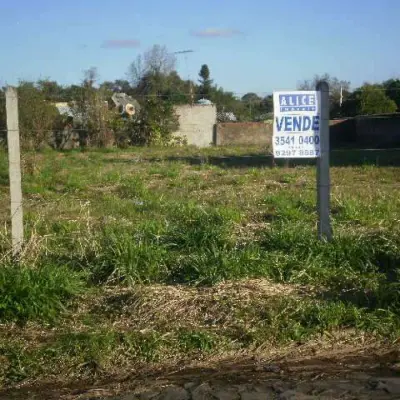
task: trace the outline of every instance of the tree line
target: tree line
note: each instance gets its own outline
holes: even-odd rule
[[[350,82],[333,77],[328,74],[317,75],[312,79],[301,82],[298,87],[301,90],[314,90],[317,84],[320,80],[324,80],[329,84],[330,90],[330,118],[340,118],[353,117],[361,115],[388,114],[400,111],[400,79],[390,79],[383,82],[374,84],[366,83],[352,91],[350,88]]]
[[[74,123],[73,127],[81,132],[81,142],[96,146],[103,146],[112,139],[117,145],[125,146],[131,144],[163,144],[170,143],[178,126],[178,121],[174,111],[174,105],[194,103],[201,99],[207,99],[216,105],[220,121],[262,121],[273,118],[273,102],[272,95],[262,96],[256,93],[250,92],[240,96],[217,85],[212,78],[209,66],[205,64],[201,66],[197,82],[181,78],[176,70],[176,58],[165,46],[155,45],[134,60],[129,67],[126,78],[100,82],[96,67],[86,71],[81,83],[64,86],[53,80],[43,79],[33,82],[21,81],[18,86],[21,136],[26,147],[37,147],[47,140],[49,133],[64,130],[66,125],[72,125],[71,117],[60,115],[54,103],[67,101],[72,112]],[[396,112],[400,110],[400,79],[390,79],[378,84],[367,83],[351,91],[349,82],[324,74],[302,82],[297,87],[302,90],[313,90],[319,80],[326,80],[330,86],[331,118],[340,118]],[[133,118],[122,117],[111,101],[112,93],[123,92],[137,100],[140,105],[140,112]],[[0,131],[4,132],[6,128],[4,94],[4,87],[0,96],[0,126]]]

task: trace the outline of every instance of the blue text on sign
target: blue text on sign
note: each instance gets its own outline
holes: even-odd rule
[[[319,131],[319,126],[320,120],[319,116],[286,116],[282,117],[276,117],[276,126],[278,132],[296,132],[315,131]]]
[[[316,96],[313,94],[296,94],[279,94],[279,100],[280,110],[281,112],[290,111],[316,111]]]

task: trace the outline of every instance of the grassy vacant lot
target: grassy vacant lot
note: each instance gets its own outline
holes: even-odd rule
[[[135,149],[127,151],[48,153],[25,154],[23,158],[23,189],[25,198],[26,246],[19,265],[10,258],[8,176],[6,154],[0,154],[0,353],[0,381],[3,387],[44,381],[49,382],[99,378],[168,365],[184,365],[194,359],[204,360],[236,354],[268,353],[289,346],[303,346],[313,340],[335,341],[338,336],[354,341],[377,340],[396,341],[400,332],[399,270],[400,266],[400,169],[385,165],[381,156],[378,167],[361,155],[337,153],[332,171],[332,208],[335,239],[329,244],[316,241],[315,168],[309,165],[295,167],[273,166],[260,149],[212,149],[205,151],[190,149]],[[388,165],[400,157],[393,153]]]

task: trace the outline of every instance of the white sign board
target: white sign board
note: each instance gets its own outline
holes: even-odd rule
[[[319,91],[287,91],[283,92],[274,92],[273,96],[274,104],[273,148],[274,158],[316,158],[320,157],[320,131],[321,109],[321,97]]]

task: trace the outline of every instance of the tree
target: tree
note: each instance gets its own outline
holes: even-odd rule
[[[90,68],[84,72],[84,77],[83,81],[82,86],[87,87],[93,88],[95,86],[94,85],[98,79],[99,75],[96,67],[92,67]]]
[[[135,61],[132,62],[128,70],[128,76],[133,86],[138,86],[141,80],[148,76],[167,75],[175,70],[176,62],[175,55],[169,52],[166,46],[155,45],[142,55],[138,55]]]
[[[268,95],[262,99],[261,106],[262,113],[269,114],[273,112],[273,97],[272,95]]]
[[[82,99],[83,95],[84,89],[81,85],[77,85],[73,84],[64,88],[64,97],[65,101],[70,102],[78,100],[78,99]]]
[[[330,96],[330,113],[332,118],[340,116],[341,112],[340,101],[342,95],[345,100],[350,93],[350,82],[338,79],[338,78],[330,76],[328,73],[321,75],[315,75],[313,79],[302,81],[298,86],[298,90],[315,90],[318,82],[323,80],[327,82],[329,86]]]
[[[103,89],[111,93],[117,92],[121,92],[126,94],[129,95],[134,95],[135,91],[127,80],[117,79],[118,80],[110,81],[106,81],[102,82],[99,86],[99,89]]]
[[[263,98],[252,92],[249,92],[242,97],[241,101],[248,112],[248,114],[242,115],[242,119],[253,121],[262,121],[271,118],[271,114],[273,111],[273,98],[271,94]]]
[[[152,48],[144,53],[144,64],[146,73],[161,74],[167,75],[168,74],[175,70],[176,64],[176,59],[175,55],[169,52],[166,46],[154,45]]]
[[[143,54],[138,56],[135,61],[131,63],[128,72],[128,76],[132,85],[134,88],[134,93],[140,96],[153,95],[162,95],[168,88],[168,76],[175,71],[176,59],[174,54],[170,53],[165,46],[155,45]]]
[[[51,102],[47,101],[45,96],[36,86],[33,82],[21,81],[18,86],[19,108],[19,114],[20,134],[23,147],[29,149],[37,149],[51,140],[52,131],[60,128],[61,118],[57,109]]]
[[[133,89],[130,84],[128,80],[126,80],[118,79],[114,81],[114,88],[118,88],[120,91],[129,95],[133,92]]]
[[[260,116],[261,112],[261,106],[262,98],[257,95],[256,93],[250,92],[241,97],[241,101],[243,104],[244,108],[247,112],[246,114],[242,115],[242,118],[246,120],[251,121],[258,120]]]
[[[396,111],[397,107],[396,103],[385,94],[385,90],[382,85],[372,84],[365,84],[353,92],[343,104],[343,111],[345,115],[350,117],[360,115],[370,115],[377,114],[392,113]]]
[[[388,97],[395,102],[397,106],[397,110],[400,110],[400,79],[390,79],[384,82],[383,83],[383,87],[385,88],[385,92],[387,96]]]
[[[162,98],[169,101],[173,104],[187,104],[191,102],[190,91],[191,93],[193,83],[188,80],[182,80],[176,71],[172,71],[169,75],[164,78],[164,88],[162,92]]]
[[[262,99],[255,93],[251,92],[246,94],[240,99],[244,102],[253,103],[257,103],[261,102]]]
[[[210,96],[213,81],[214,80],[210,79],[210,72],[209,68],[207,64],[203,64],[201,68],[199,74],[200,79],[199,80],[200,86],[198,90],[199,94],[203,97],[206,98]]]
[[[372,85],[366,84],[361,88],[360,103],[360,114],[367,115],[386,113],[392,113],[397,110],[397,106],[395,102],[386,96],[384,89],[381,85]]]
[[[170,145],[173,140],[173,133],[177,131],[179,127],[179,121],[171,102],[163,100],[157,97],[151,97],[146,99],[143,107],[142,107],[138,116],[130,122],[128,122],[130,140],[131,144],[140,145]]]
[[[38,80],[36,84],[36,88],[37,87],[39,91],[41,91],[45,98],[50,101],[65,101],[65,97],[64,88],[55,81],[51,81],[47,79],[43,79],[45,80]]]
[[[92,145],[101,147],[108,146],[113,139],[112,131],[109,126],[109,122],[112,117],[112,113],[108,108],[108,101],[113,93],[106,87],[96,88],[95,84],[97,80],[97,72],[96,68],[92,68],[84,72],[84,78],[82,82],[80,92],[81,96],[70,102],[70,106],[73,114],[75,123],[81,130],[80,140],[88,145]]]

